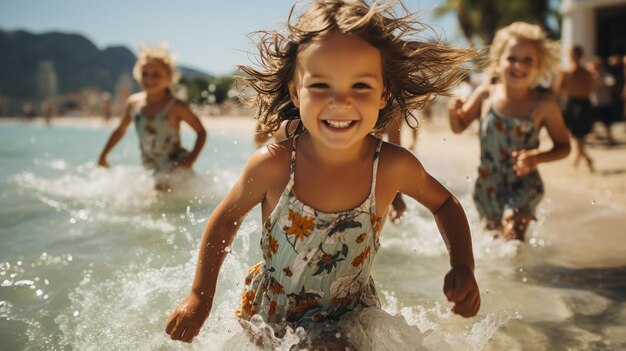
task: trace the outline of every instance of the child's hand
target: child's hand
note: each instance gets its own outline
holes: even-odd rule
[[[523,176],[528,174],[536,170],[538,161],[537,158],[537,150],[521,150],[519,151],[515,151],[511,154],[514,160],[514,164],[513,168],[515,171],[517,176]]]
[[[194,162],[194,159],[190,156],[185,156],[183,157],[182,157],[176,161],[175,162],[176,166],[178,167],[190,169],[192,166]]]
[[[464,119],[465,115],[465,114],[462,109],[463,106],[465,102],[464,99],[457,97],[453,97],[455,98],[450,98],[447,105],[449,114],[451,116],[455,116],[455,117],[460,119]]]
[[[201,328],[209,314],[211,309],[211,304],[204,301],[192,292],[175,308],[168,318],[165,331],[174,340],[179,340],[190,344],[194,337],[197,336]]]
[[[397,223],[406,210],[406,205],[400,193],[397,193],[395,198],[393,199],[389,213],[389,218],[392,222],[393,223]]]
[[[468,267],[464,266],[454,266],[447,274],[444,279],[444,293],[448,300],[449,301],[454,303],[453,312],[464,317],[471,317],[477,314],[480,307],[481,302],[479,289],[472,270]]]
[[[99,158],[98,161],[98,165],[104,168],[110,168],[110,166],[106,159],[104,158]]]

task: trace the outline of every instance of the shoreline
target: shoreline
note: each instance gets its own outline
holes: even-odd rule
[[[602,139],[588,137],[587,150],[594,162],[595,172],[589,173],[582,161],[578,168],[573,167],[573,150],[566,159],[539,165],[539,169],[547,188],[556,188],[568,193],[589,196],[588,203],[614,205],[626,210],[626,123],[620,122],[614,124],[612,129],[617,145],[609,147],[605,145]],[[475,130],[470,128],[461,134],[452,134],[447,125],[447,119],[435,116],[430,123],[421,122],[418,133],[417,155],[420,150],[425,150],[432,155],[463,163],[474,162],[473,170],[474,174],[479,158],[479,142]],[[253,133],[256,121],[253,116],[226,115],[222,116],[200,116],[209,134],[216,130],[232,130]],[[119,118],[115,117],[106,122],[102,117],[92,116],[84,117],[65,116],[52,118],[51,125],[85,127],[108,127],[113,128],[117,125]],[[16,117],[1,117],[0,123],[29,123],[39,125],[46,125],[45,118],[39,117],[28,119]],[[403,146],[406,147],[411,139],[408,128],[403,128]],[[541,135],[542,148],[551,144],[546,135]]]

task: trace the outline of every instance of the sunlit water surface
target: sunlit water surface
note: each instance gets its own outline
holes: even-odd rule
[[[213,208],[234,182],[244,162],[253,150],[250,132],[234,129],[210,130],[208,142],[195,168],[196,172],[171,193],[155,194],[152,179],[139,165],[136,135],[130,131],[110,156],[111,170],[98,169],[94,162],[112,127],[71,127],[16,124],[0,124],[0,350],[252,350],[259,349],[248,341],[235,317],[247,267],[260,259],[260,209],[253,210],[243,223],[222,270],[212,313],[192,346],[171,341],[163,331],[167,315],[190,289],[201,232]],[[472,176],[455,173],[455,165],[425,156],[421,161],[461,199],[471,222],[478,278],[483,302],[479,315],[469,320],[453,315],[441,291],[448,265],[446,251],[430,213],[412,201],[407,215],[399,224],[387,224],[381,238],[381,246],[373,274],[386,312],[366,311],[350,316],[346,329],[356,347],[367,350],[626,350],[625,268],[572,270],[547,263],[555,248],[552,243],[555,232],[543,223],[550,215],[552,203],[549,198],[541,204],[539,222],[531,227],[527,245],[497,240],[481,229],[471,200]],[[267,340],[273,348],[287,350],[302,337],[298,330],[281,339]],[[183,143],[191,146],[193,134],[184,130]],[[264,326],[257,323],[253,327],[263,331]]]

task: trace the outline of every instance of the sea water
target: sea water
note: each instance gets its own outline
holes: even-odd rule
[[[7,123],[0,124],[0,350],[258,350],[244,335],[234,313],[240,301],[246,269],[260,259],[260,210],[256,207],[244,220],[221,271],[212,313],[192,345],[171,341],[164,331],[167,315],[189,291],[193,277],[201,233],[211,212],[237,178],[246,159],[253,152],[252,129],[211,128],[206,146],[194,167],[196,175],[187,177],[171,192],[155,193],[152,177],[140,166],[136,135],[130,130],[109,156],[110,169],[98,168],[95,162],[113,126],[65,126]],[[347,330],[357,347],[367,350],[626,350],[626,268],[568,269],[553,262],[559,229],[545,224],[553,211],[554,202],[547,199],[540,205],[538,222],[531,226],[526,244],[503,241],[482,230],[471,199],[472,176],[457,172],[455,163],[425,155],[421,159],[425,166],[457,195],[465,208],[471,224],[476,262],[476,275],[481,288],[482,306],[478,316],[466,319],[452,314],[442,292],[443,278],[449,267],[447,253],[430,212],[409,199],[407,214],[398,224],[387,223],[381,237],[381,246],[373,272],[384,310],[358,313],[349,318]],[[297,329],[280,339],[271,340],[271,348],[287,350],[303,336]],[[194,133],[183,129],[183,145],[192,146]],[[257,320],[252,327],[261,331],[267,327]]]

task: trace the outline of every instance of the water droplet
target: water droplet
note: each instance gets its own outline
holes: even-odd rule
[[[526,283],[527,282],[527,278],[525,277],[523,277],[522,280],[523,283]]]
[[[72,224],[75,224],[76,223],[76,219],[74,218],[70,218],[69,222]]]
[[[591,201],[591,204],[595,206],[596,204],[596,200],[595,199]]]
[[[74,317],[76,317],[80,314],[79,313],[78,311],[74,311],[73,314]]]

